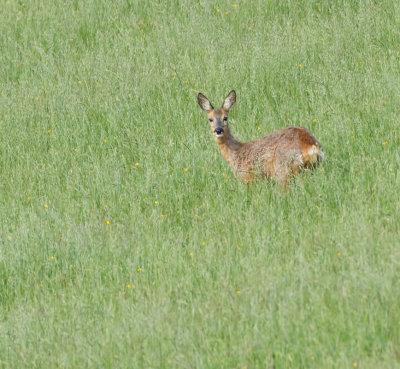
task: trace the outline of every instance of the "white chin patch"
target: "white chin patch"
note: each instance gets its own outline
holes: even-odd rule
[[[215,134],[215,137],[220,138],[224,136],[224,134],[222,133],[220,134]]]

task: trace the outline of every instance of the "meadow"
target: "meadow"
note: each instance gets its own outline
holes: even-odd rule
[[[0,11],[0,368],[273,368],[277,369],[316,368],[400,368],[400,136],[400,2],[393,0],[251,0],[91,1],[1,0]],[[237,140],[248,141],[288,126],[306,126],[322,144],[327,160],[314,172],[305,172],[291,181],[287,193],[268,181],[247,185],[237,180],[220,154],[195,97],[202,91],[217,107],[232,88],[237,91],[237,102],[230,114],[230,127]]]

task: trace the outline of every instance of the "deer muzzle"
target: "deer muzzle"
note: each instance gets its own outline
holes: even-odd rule
[[[224,133],[224,129],[221,127],[219,127],[215,129],[214,132],[216,137],[223,137]]]

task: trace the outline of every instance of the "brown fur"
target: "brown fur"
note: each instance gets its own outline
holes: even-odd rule
[[[221,108],[214,109],[208,100],[204,95],[199,94],[198,101],[201,108],[207,113],[213,133],[218,129],[223,129],[223,137],[214,137],[223,155],[236,175],[240,176],[244,181],[250,181],[260,176],[266,178],[275,178],[281,183],[285,185],[291,174],[297,174],[304,168],[312,168],[323,159],[324,155],[320,144],[308,130],[302,127],[289,127],[274,132],[262,138],[244,143],[237,141],[230,132],[227,119],[229,111],[236,102],[236,92],[232,90],[225,100]]]

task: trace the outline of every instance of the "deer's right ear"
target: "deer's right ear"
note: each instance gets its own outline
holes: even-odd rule
[[[232,90],[225,99],[223,104],[222,107],[223,108],[228,111],[235,105],[236,101],[236,92],[233,90]]]
[[[198,96],[198,103],[202,110],[206,112],[207,114],[211,109],[212,111],[213,107],[210,102],[203,94],[199,93]]]

